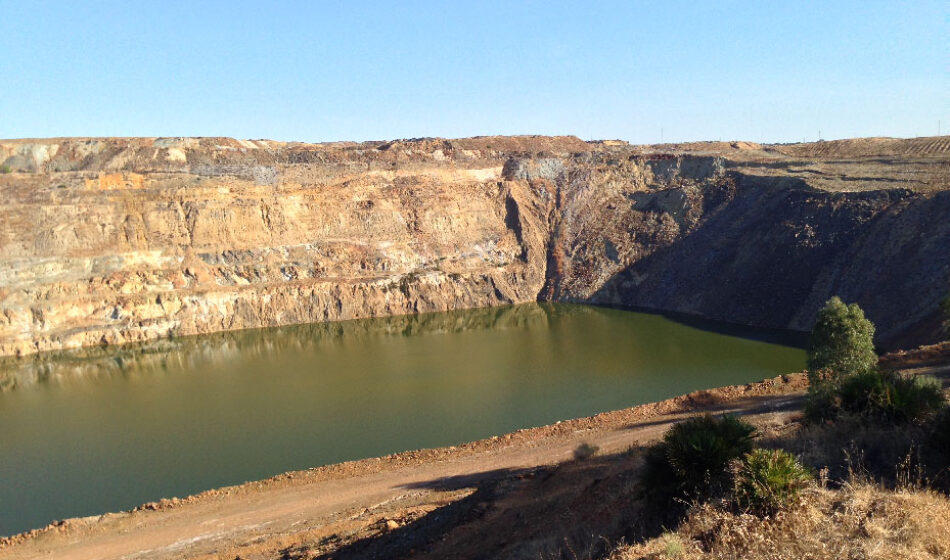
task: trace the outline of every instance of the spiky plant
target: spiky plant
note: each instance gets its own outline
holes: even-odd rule
[[[685,505],[692,501],[702,501],[719,494],[728,487],[729,475],[728,467],[731,461],[751,451],[755,428],[732,415],[717,417],[706,415],[675,424],[668,430],[662,441],[647,450],[644,468],[641,475],[642,493],[657,511],[672,515],[685,510]]]
[[[734,500],[740,509],[761,516],[768,516],[793,505],[798,501],[801,491],[811,484],[813,480],[812,473],[798,462],[794,456],[782,450],[755,449],[743,457],[736,470],[734,482]]]

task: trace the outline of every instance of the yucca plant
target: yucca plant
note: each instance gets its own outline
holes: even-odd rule
[[[740,509],[761,516],[773,515],[779,511],[794,504],[798,499],[802,490],[811,484],[813,479],[812,473],[798,462],[794,456],[782,450],[755,449],[743,457],[736,469],[734,481],[734,500]]]
[[[675,424],[668,430],[662,441],[647,450],[644,468],[641,474],[642,493],[654,507],[671,514],[683,510],[688,502],[706,500],[720,493],[728,487],[729,476],[728,467],[731,461],[751,451],[755,427],[730,415],[717,418],[706,415]]]

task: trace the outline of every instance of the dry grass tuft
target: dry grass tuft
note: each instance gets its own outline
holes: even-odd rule
[[[854,482],[836,490],[814,488],[798,508],[764,519],[746,514],[738,514],[710,505],[695,507],[677,530],[641,544],[619,548],[609,557],[613,560],[656,559],[722,559],[775,560],[839,558],[877,560],[922,560],[950,558],[950,499],[934,491],[911,488],[891,490],[867,482]]]

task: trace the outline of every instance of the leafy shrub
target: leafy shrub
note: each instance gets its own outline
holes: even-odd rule
[[[919,375],[905,376],[895,375],[892,394],[888,402],[891,417],[905,421],[919,421],[931,416],[945,408],[946,402],[941,381],[931,375]]]
[[[843,413],[896,422],[917,422],[925,419],[941,409],[945,403],[940,381],[930,376],[903,376],[897,373],[877,370],[855,375],[843,380],[836,386],[821,386],[810,392],[806,410],[806,417],[813,421],[831,420]]]
[[[921,445],[930,434],[927,425],[885,422],[870,422],[866,417],[845,415],[832,423],[806,425],[790,434],[778,434],[761,442],[762,447],[783,449],[791,453],[805,466],[813,470],[822,472],[825,480],[837,483],[859,476],[890,486],[897,483],[895,467],[909,456],[921,456],[929,467],[933,461],[920,455]]]
[[[898,421],[918,421],[939,410],[944,403],[940,382],[935,378],[928,376],[915,376],[907,377],[887,372],[869,372],[849,380],[842,385],[840,392],[843,409],[848,412],[879,417],[885,420]]]
[[[668,513],[685,510],[686,501],[708,499],[724,490],[729,479],[728,467],[731,461],[751,451],[755,428],[731,415],[715,418],[708,414],[676,424],[669,429],[660,443],[648,448],[641,477],[644,497],[655,506],[659,506]]]
[[[829,383],[812,383],[809,387],[804,409],[805,420],[812,423],[818,424],[836,419],[840,412],[840,399],[838,393],[838,387]]]
[[[12,168],[8,165],[3,164],[5,165],[0,165],[0,174],[7,174],[12,172]]]
[[[812,482],[812,474],[795,459],[794,455],[782,450],[755,449],[743,457],[736,470],[734,485],[734,499],[741,509],[761,516],[772,515],[796,502],[802,490]]]
[[[941,470],[950,469],[950,409],[944,409],[942,413],[937,416],[932,426],[932,431],[929,438],[929,442],[931,446],[936,452],[936,461],[934,466]]]
[[[834,379],[869,371],[874,367],[878,359],[873,346],[874,325],[865,316],[858,304],[847,305],[836,296],[829,300],[819,313],[811,334],[808,355],[809,380],[816,386],[822,379],[823,374]]]
[[[575,449],[573,453],[575,460],[581,461],[586,460],[592,457],[599,451],[599,447],[588,443],[584,442]]]

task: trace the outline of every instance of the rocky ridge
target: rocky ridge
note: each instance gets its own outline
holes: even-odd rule
[[[834,293],[861,304],[880,327],[879,342],[888,347],[929,342],[936,334],[937,304],[950,285],[950,138],[901,139],[870,139],[785,145],[719,142],[634,147],[619,141],[585,142],[573,137],[486,137],[453,140],[421,139],[380,142],[311,144],[208,138],[173,138],[0,140],[0,236],[0,356],[231,330],[550,300],[642,307],[766,327],[807,329],[823,301]]]

